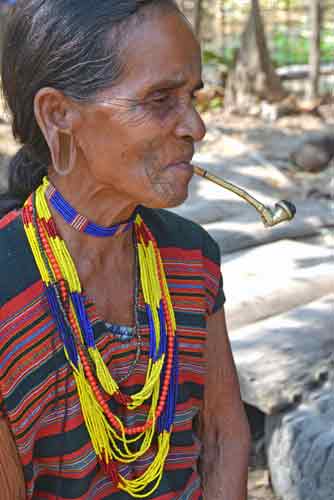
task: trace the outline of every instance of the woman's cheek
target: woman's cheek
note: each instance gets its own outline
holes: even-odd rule
[[[146,104],[146,108],[149,112],[151,116],[152,120],[159,124],[159,126],[168,127],[172,125],[177,119],[179,113],[178,109],[179,107],[178,103],[178,99],[174,96],[168,96],[162,101],[153,101]]]

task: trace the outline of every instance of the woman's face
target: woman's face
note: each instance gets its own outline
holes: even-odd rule
[[[200,48],[188,24],[179,13],[172,11],[165,13],[152,9],[134,28],[127,37],[126,47],[122,56],[126,62],[125,71],[120,82],[98,95],[95,103],[82,106],[83,126],[76,132],[76,141],[79,146],[79,162],[89,173],[98,185],[113,192],[132,203],[156,208],[177,206],[187,198],[188,185],[193,173],[190,163],[194,150],[194,143],[205,136],[205,127],[193,104],[194,92],[202,86]]]

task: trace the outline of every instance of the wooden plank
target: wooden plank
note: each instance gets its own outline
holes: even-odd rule
[[[306,199],[304,191],[308,191],[308,186],[316,183],[316,179],[309,179],[301,191],[294,179],[290,178],[269,162],[264,165],[260,162],[260,156],[247,156],[246,146],[238,141],[234,141],[224,138],[224,143],[234,149],[237,158],[232,157],[224,158],[220,155],[213,154],[209,156],[205,154],[197,155],[195,164],[200,165],[245,189],[258,200],[271,208],[281,199],[291,200],[297,206],[297,213],[294,220],[288,223],[284,223],[269,229],[264,227],[259,215],[255,209],[238,196],[206,180],[195,177],[190,186],[190,194],[186,202],[172,211],[177,213],[204,226],[219,244],[224,255],[238,250],[276,241],[280,239],[305,237],[318,234],[322,227],[334,227],[334,220],[332,212],[332,202],[328,200]],[[324,173],[324,183],[327,178]]]
[[[284,312],[317,299],[330,293],[334,287],[334,268],[332,260],[333,254],[332,250],[316,245],[286,240],[282,240],[270,244],[234,253],[222,260],[222,271],[224,282],[224,289],[227,300],[226,305],[226,313],[228,329],[232,331],[247,325]]]
[[[333,357],[334,349],[334,294],[330,294],[322,299],[315,301],[266,320],[233,331],[230,335],[234,356],[238,370],[243,400],[248,403],[255,406],[267,414],[275,414],[294,405],[301,400],[311,391],[329,377],[329,373],[334,369]]]
[[[308,201],[296,203],[297,213],[295,219],[286,224],[286,222],[271,228],[265,228],[262,223],[257,214],[253,212],[251,207],[249,213],[240,213],[237,221],[231,216],[230,220],[208,224],[204,224],[205,229],[210,233],[220,246],[223,255],[239,250],[270,243],[278,240],[300,238],[318,234],[322,228],[334,228],[334,221],[330,202],[319,200],[308,200]]]

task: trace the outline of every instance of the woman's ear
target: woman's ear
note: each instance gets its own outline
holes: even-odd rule
[[[37,122],[49,147],[53,165],[56,170],[64,173],[60,174],[65,176],[68,172],[68,163],[70,156],[72,159],[77,156],[73,153],[75,146],[75,133],[81,122],[81,115],[80,111],[74,102],[65,96],[62,92],[50,87],[46,87],[39,90],[34,99],[34,111]],[[70,161],[71,165],[74,162]]]
[[[54,146],[55,138],[59,133],[73,135],[80,123],[81,119],[81,114],[78,108],[74,102],[65,96],[62,92],[50,87],[44,87],[37,92],[34,99],[34,111],[37,122],[51,151]]]

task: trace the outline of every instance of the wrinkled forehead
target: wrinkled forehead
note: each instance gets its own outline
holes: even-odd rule
[[[125,65],[121,83],[130,87],[134,91],[138,93],[163,81],[174,81],[180,85],[189,83],[190,86],[201,80],[201,53],[199,44],[194,35],[191,27],[181,14],[176,11],[172,11],[161,15],[157,14],[153,16],[144,18],[142,23],[135,26],[133,30],[127,37],[127,41],[122,53],[122,58]]]

